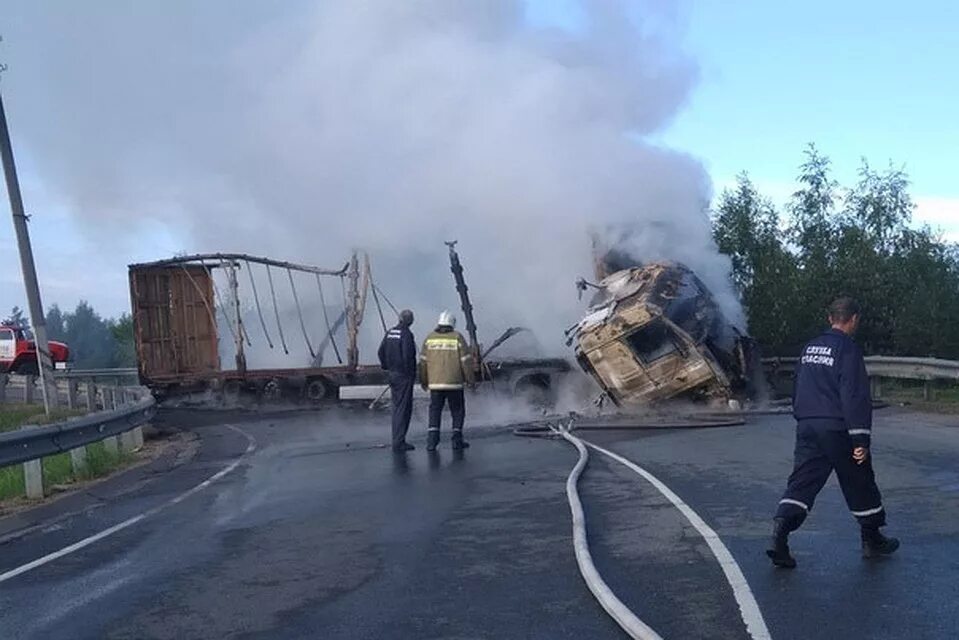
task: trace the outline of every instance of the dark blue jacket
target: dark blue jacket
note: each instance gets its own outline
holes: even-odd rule
[[[793,406],[796,419],[833,419],[836,431],[845,429],[852,438],[855,446],[870,446],[872,419],[872,405],[870,385],[862,351],[848,335],[836,329],[831,329],[804,346],[797,366]]]
[[[406,377],[414,378],[417,372],[416,351],[414,337],[408,326],[398,325],[388,331],[381,344],[378,351],[379,360],[382,367],[392,373]]]

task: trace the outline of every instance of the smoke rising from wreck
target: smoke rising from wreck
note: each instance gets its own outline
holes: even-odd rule
[[[341,266],[353,246],[370,251],[376,280],[398,305],[416,310],[418,335],[424,334],[442,308],[458,309],[442,241],[458,238],[483,340],[488,343],[507,325],[533,327],[545,353],[563,353],[562,331],[583,313],[573,285],[578,276],[592,276],[589,230],[616,229],[618,246],[640,260],[673,259],[687,263],[707,282],[734,323],[744,324],[728,279],[729,265],[712,243],[705,207],[711,193],[708,177],[696,158],[648,142],[681,108],[697,80],[696,66],[680,49],[681,20],[670,2],[582,2],[583,26],[574,32],[531,27],[520,0],[243,3],[78,3],[50,0],[4,7],[8,107],[34,171],[97,235],[106,225],[130,243],[146,221],[168,225],[191,249],[241,251],[327,266]]]

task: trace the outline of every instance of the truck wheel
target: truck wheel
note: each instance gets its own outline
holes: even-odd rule
[[[333,398],[335,394],[335,387],[327,380],[323,378],[315,378],[308,381],[304,389],[304,396],[312,403],[317,404]]]
[[[263,386],[261,390],[261,395],[262,399],[268,402],[272,402],[279,401],[282,396],[282,387],[279,379],[274,378],[267,381]]]
[[[33,359],[26,361],[21,361],[15,368],[11,369],[11,373],[27,376],[39,376],[39,367],[37,362]]]

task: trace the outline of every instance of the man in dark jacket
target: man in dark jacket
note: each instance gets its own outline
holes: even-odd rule
[[[801,526],[812,508],[815,499],[834,470],[837,476],[848,507],[860,524],[863,558],[874,558],[891,554],[899,547],[899,541],[882,535],[879,529],[887,523],[880,493],[875,480],[870,453],[872,422],[872,404],[869,381],[862,352],[852,338],[860,323],[860,307],[852,298],[842,297],[832,303],[828,312],[831,329],[805,346],[797,363],[794,398],[794,414],[797,424],[794,468],[775,517],[773,538],[767,552],[774,565],[794,569],[796,563],[788,548],[788,535]]]
[[[444,407],[448,402],[452,416],[452,448],[459,451],[468,448],[469,444],[463,438],[463,429],[465,418],[465,401],[464,386],[473,387],[475,380],[472,354],[463,336],[455,331],[455,317],[446,310],[440,316],[435,330],[427,337],[421,350],[419,372],[421,387],[430,392],[429,421],[427,451],[435,451],[439,441],[441,418]]]
[[[387,332],[378,350],[378,356],[382,367],[389,372],[392,409],[392,448],[394,452],[403,452],[415,449],[413,445],[406,442],[406,438],[412,413],[413,391],[417,373],[416,350],[414,338],[410,328],[414,320],[413,313],[409,310],[402,310],[399,315],[399,324]]]

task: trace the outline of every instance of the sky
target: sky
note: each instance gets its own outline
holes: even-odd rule
[[[669,23],[656,37],[675,38],[696,67],[698,80],[673,116],[643,136],[647,142],[686,153],[702,162],[712,181],[714,194],[732,183],[739,171],[747,171],[761,191],[780,204],[788,198],[804,146],[812,141],[833,160],[838,180],[853,183],[862,156],[879,168],[891,161],[905,168],[912,179],[917,221],[941,228],[946,236],[959,242],[959,183],[955,179],[954,149],[959,148],[959,130],[954,113],[959,100],[959,82],[954,81],[959,49],[951,29],[959,17],[959,9],[949,1],[916,0],[910,3],[852,0],[840,3],[815,0],[798,3],[740,0],[736,2],[647,0],[660,6]],[[198,249],[227,249],[231,247],[194,247],[189,235],[174,226],[148,224],[135,234],[118,232],[124,222],[105,220],[97,228],[79,224],[75,206],[59,198],[38,169],[29,144],[17,135],[17,116],[32,108],[7,89],[45,78],[2,83],[28,213],[32,213],[31,232],[45,304],[70,308],[83,298],[110,317],[128,310],[126,265]],[[12,224],[0,222],[0,251],[8,267],[0,273],[0,310],[24,304]],[[527,17],[534,25],[582,30],[585,12],[572,0],[529,0]],[[0,62],[26,54],[17,42],[0,42]],[[65,123],[51,122],[51,136]],[[4,9],[0,9],[0,30],[2,34]]]
[[[959,180],[955,180],[955,151],[959,146],[959,120],[954,116],[959,99],[959,84],[956,80],[959,47],[953,26],[959,21],[959,4],[945,0],[892,1],[888,0],[808,0],[802,3],[739,0],[735,2],[695,1],[677,3],[685,47],[699,66],[700,82],[674,121],[655,136],[662,144],[690,152],[704,161],[717,191],[734,183],[737,174],[746,170],[762,192],[779,204],[789,198],[805,145],[813,143],[832,160],[837,180],[852,185],[863,157],[875,168],[904,167],[911,179],[917,219],[943,229],[951,240],[959,241]],[[537,0],[531,10],[537,21],[577,28],[581,19],[574,0]]]

